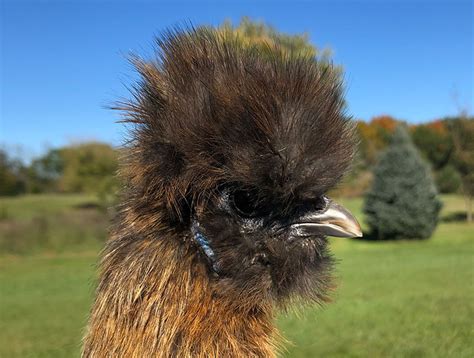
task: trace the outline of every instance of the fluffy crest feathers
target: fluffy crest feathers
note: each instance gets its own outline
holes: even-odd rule
[[[281,50],[272,50],[264,56],[255,49],[242,46],[236,38],[209,28],[171,31],[159,39],[155,58],[149,61],[136,58],[132,60],[142,79],[135,87],[133,100],[117,107],[125,113],[125,122],[132,123],[132,157],[124,173],[142,199],[149,195],[149,200],[157,202],[153,195],[165,195],[167,206],[179,214],[182,200],[195,200],[210,193],[222,183],[239,183],[257,188],[266,194],[283,198],[290,195],[315,196],[322,194],[339,180],[351,162],[354,142],[352,125],[344,113],[344,104],[340,80],[330,65],[318,63],[313,57],[295,57]]]

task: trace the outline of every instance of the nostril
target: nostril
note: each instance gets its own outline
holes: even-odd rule
[[[284,217],[279,218],[279,222],[281,223],[281,227],[286,227],[290,224],[301,219],[309,214],[322,213],[328,209],[329,200],[326,196],[322,195],[320,196],[316,196],[302,200],[293,204],[290,209]]]
[[[326,209],[328,200],[327,199],[325,196],[321,196],[313,200],[312,201],[312,206],[313,210],[318,211],[322,211]]]

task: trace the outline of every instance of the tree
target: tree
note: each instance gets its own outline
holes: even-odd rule
[[[64,170],[64,159],[62,155],[61,149],[51,149],[44,155],[34,160],[27,169],[28,183],[28,192],[36,193],[43,192],[51,192],[58,191],[58,183]]]
[[[4,149],[0,149],[0,195],[11,196],[20,194],[25,192],[25,182],[23,174],[24,168],[20,161],[12,159]]]
[[[461,176],[457,170],[453,165],[449,164],[434,173],[435,177],[436,185],[440,193],[457,193],[462,184]]]
[[[370,122],[357,121],[357,129],[360,140],[359,152],[360,152],[362,162],[363,162],[366,168],[371,167],[376,163],[379,154],[389,143],[395,129],[400,122],[388,115],[380,115],[372,118]]]
[[[472,202],[474,194],[474,118],[465,116],[462,117],[450,120],[449,124],[453,139],[454,145],[454,150],[452,163],[460,174],[463,192],[465,198],[466,204],[467,218],[468,222],[472,222]]]
[[[331,51],[328,49],[319,49],[309,42],[309,35],[306,33],[292,35],[280,32],[270,25],[260,21],[253,20],[248,17],[243,17],[237,26],[233,25],[230,21],[225,21],[217,30],[232,36],[235,39],[239,41],[245,46],[254,46],[258,47],[261,53],[265,53],[278,47],[290,54],[314,57],[314,58],[326,63],[330,63]]]
[[[60,190],[66,192],[81,192],[98,193],[104,190],[104,186],[109,186],[114,182],[110,178],[114,178],[118,168],[118,152],[108,144],[96,142],[91,142],[65,147],[60,149],[60,156],[62,159],[62,171],[58,185]]]
[[[448,127],[449,120],[436,120],[429,123],[412,126],[411,133],[414,143],[420,151],[424,158],[428,160],[432,167],[435,177],[437,187],[441,193],[453,193],[457,191],[461,184],[460,175],[455,167],[451,162],[453,157],[454,147],[453,137]]]
[[[372,231],[371,237],[375,239],[407,239],[426,238],[430,237],[436,226],[441,205],[437,196],[437,192],[428,166],[424,163],[403,126],[399,126],[396,130],[388,148],[381,156],[374,170],[374,178],[372,186],[365,199],[364,210],[367,216],[367,221]]]
[[[454,147],[451,134],[446,126],[445,121],[437,120],[426,124],[421,124],[413,127],[411,133],[414,143],[423,155],[432,165],[434,170],[436,171],[441,169],[449,163]]]
[[[223,34],[223,39],[237,42],[246,47],[253,47],[258,49],[260,55],[272,58],[275,51],[283,51],[287,56],[294,57],[306,57],[313,58],[320,65],[323,70],[327,71],[327,75],[331,75],[341,82],[343,70],[341,66],[333,65],[331,61],[331,50],[327,48],[321,49],[312,44],[307,33],[299,34],[288,34],[278,31],[272,26],[261,21],[252,20],[248,17],[243,17],[238,25],[233,25],[231,21],[226,21],[216,29]]]

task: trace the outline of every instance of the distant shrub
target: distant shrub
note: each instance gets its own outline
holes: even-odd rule
[[[97,189],[99,191],[97,192],[98,202],[100,209],[104,211],[112,210],[113,211],[118,203],[120,188],[121,190],[121,182],[117,176],[112,176],[103,179]]]
[[[23,177],[23,173],[24,169],[22,164],[17,160],[13,159],[4,149],[0,148],[0,196],[14,196],[25,192],[25,182]]]
[[[446,166],[450,161],[454,145],[452,136],[448,131],[445,121],[437,120],[424,124],[420,124],[412,127],[411,136],[414,143],[423,156],[427,160],[429,161],[434,170],[439,170]]]
[[[108,144],[96,142],[82,143],[78,145],[66,147],[61,150],[61,155],[63,159],[63,170],[59,180],[59,186],[61,191],[66,192],[75,192],[96,193],[100,192],[115,175],[118,168],[118,154],[116,150]]]
[[[461,186],[462,181],[461,180],[461,176],[457,170],[451,165],[447,165],[436,173],[435,176],[436,183],[438,190],[442,193],[454,193],[458,192]]]
[[[42,156],[33,160],[27,171],[28,184],[27,187],[29,193],[45,193],[52,192],[75,193],[92,193],[99,194],[114,181],[118,167],[118,151],[108,144],[99,142],[84,142],[50,150]]]
[[[405,239],[426,238],[430,237],[437,224],[441,203],[438,198],[436,188],[428,167],[424,162],[411,141],[409,135],[401,125],[396,131],[387,150],[382,154],[374,170],[374,176],[372,186],[366,196],[364,208],[368,224],[372,231],[370,237],[377,239]]]
[[[462,186],[462,191],[465,199],[467,216],[467,222],[473,222],[473,212],[472,208],[474,199],[474,117],[468,117],[465,113],[459,118],[449,120],[448,125],[452,134],[455,149],[451,163],[456,169],[460,175]]]

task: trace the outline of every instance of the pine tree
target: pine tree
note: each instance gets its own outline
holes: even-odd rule
[[[430,237],[436,226],[438,219],[438,215],[442,205],[437,195],[437,191],[428,166],[424,163],[412,142],[405,128],[399,126],[395,132],[388,148],[381,156],[374,170],[374,178],[372,186],[366,197],[364,208],[368,224],[372,231],[370,237],[377,239],[420,239]]]

